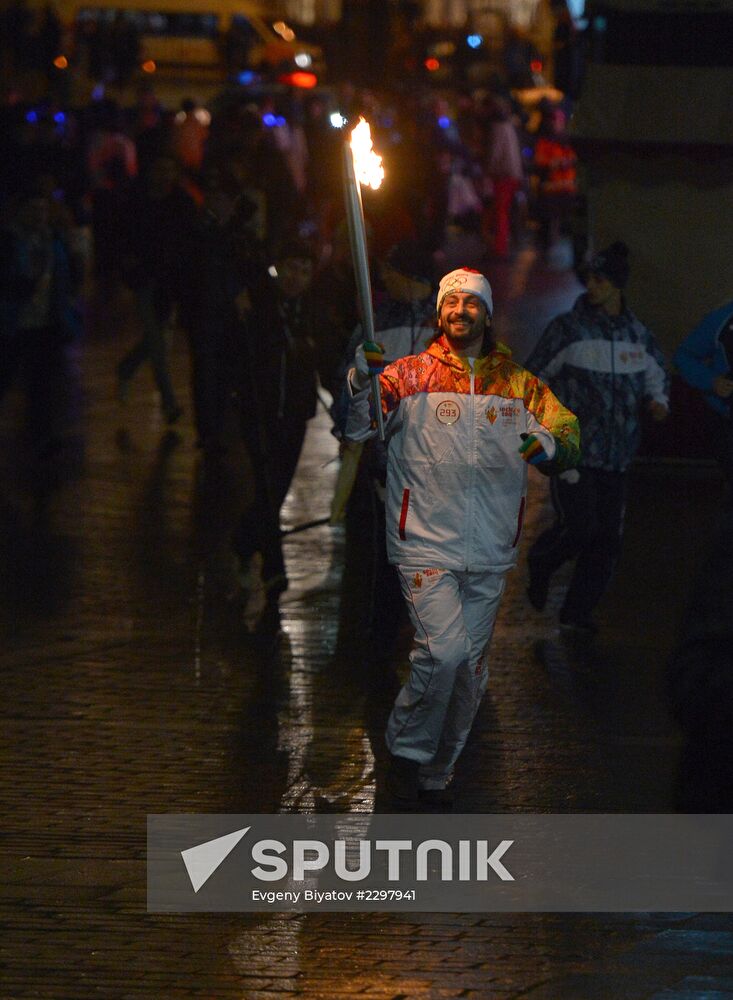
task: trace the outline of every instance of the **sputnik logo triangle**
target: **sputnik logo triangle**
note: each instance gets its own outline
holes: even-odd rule
[[[197,892],[206,882],[227,857],[249,830],[250,826],[180,852],[194,891]]]

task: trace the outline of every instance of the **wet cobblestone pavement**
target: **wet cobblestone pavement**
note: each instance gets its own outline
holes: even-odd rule
[[[281,631],[266,638],[246,635],[238,606],[225,599],[233,581],[225,538],[247,483],[236,456],[214,478],[202,467],[190,425],[166,433],[147,375],[141,375],[124,410],[115,400],[113,371],[125,345],[110,332],[90,339],[79,356],[83,413],[51,475],[39,476],[19,449],[18,400],[7,400],[1,418],[0,536],[3,678],[2,989],[3,1000],[27,998],[137,1000],[324,998],[504,998],[508,1000],[722,1000],[733,995],[733,922],[728,914],[366,914],[148,915],[145,911],[145,816],[153,812],[371,811],[384,760],[382,733],[398,680],[403,644],[376,670],[359,633],[359,562],[347,552],[344,530],[321,527],[290,536],[285,544],[290,587],[281,600]],[[494,639],[490,689],[458,771],[458,812],[664,812],[673,809],[681,743],[664,704],[664,667],[694,574],[713,534],[721,486],[687,467],[641,467],[634,475],[625,553],[614,586],[601,607],[602,633],[588,654],[563,646],[553,625],[563,586],[559,578],[545,613],[537,616],[526,603],[524,561],[511,576]],[[545,317],[565,306],[575,289],[563,275],[528,275],[532,262],[523,260],[504,278],[505,330],[521,359]],[[286,527],[328,513],[336,447],[323,415],[315,420],[283,518]],[[550,516],[545,482],[534,474],[524,548]],[[175,380],[185,398],[187,361],[182,337],[175,354]],[[345,561],[350,586],[341,590]]]

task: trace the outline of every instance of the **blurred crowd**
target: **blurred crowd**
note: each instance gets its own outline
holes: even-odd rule
[[[401,98],[346,86],[326,93],[226,91],[207,109],[187,98],[176,108],[163,107],[150,87],[141,87],[135,104],[129,108],[101,95],[76,110],[52,101],[7,103],[1,113],[8,154],[2,161],[3,300],[12,370],[28,368],[29,358],[19,359],[20,332],[33,324],[64,344],[79,333],[86,303],[96,295],[108,300],[120,286],[135,295],[140,337],[139,347],[120,362],[120,395],[143,360],[152,362],[165,416],[172,423],[182,411],[167,374],[165,337],[173,324],[187,331],[195,364],[195,412],[200,442],[211,441],[214,406],[209,374],[199,376],[199,361],[229,355],[226,338],[237,337],[244,293],[252,293],[291,245],[303,246],[313,265],[309,286],[328,288],[327,323],[318,330],[320,380],[328,389],[358,318],[343,204],[340,152],[346,133],[362,114],[371,124],[375,148],[383,155],[387,177],[381,191],[364,193],[377,303],[383,295],[379,265],[399,242],[415,241],[430,258],[429,281],[459,263],[482,268],[491,261],[506,260],[533,233],[548,253],[571,227],[577,203],[574,151],[564,134],[567,108],[547,102],[527,111],[503,89]],[[29,320],[29,300],[44,299]],[[40,296],[40,287],[53,288],[53,296]]]

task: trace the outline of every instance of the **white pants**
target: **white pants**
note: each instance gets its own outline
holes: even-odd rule
[[[420,787],[433,789],[445,787],[452,775],[454,765],[465,744],[488,680],[488,649],[505,583],[505,575],[486,572],[474,573],[398,566],[398,572],[415,633],[409,678],[397,697],[387,727],[386,740],[390,753],[420,762]]]

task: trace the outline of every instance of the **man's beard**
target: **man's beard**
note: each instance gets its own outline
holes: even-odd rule
[[[463,349],[472,342],[480,343],[480,354],[486,354],[495,346],[491,325],[482,325],[481,321],[475,321],[470,327],[454,333],[447,324],[440,323],[441,332],[446,338],[451,346],[458,349]]]

